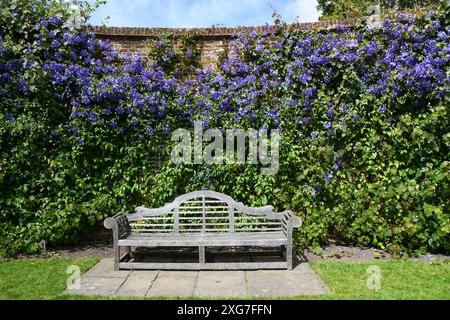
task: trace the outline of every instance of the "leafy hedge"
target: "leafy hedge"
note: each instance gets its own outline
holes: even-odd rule
[[[173,50],[173,44],[167,36],[156,40],[150,58],[118,54],[104,41],[99,40],[85,28],[74,25],[70,5],[49,0],[21,1],[2,1],[1,21],[0,48],[0,253],[8,255],[39,250],[43,239],[52,244],[71,243],[100,226],[103,218],[120,210],[132,210],[136,205],[159,206],[184,192],[205,188],[223,192],[252,206],[271,204],[279,210],[290,208],[306,221],[297,235],[298,246],[318,248],[332,237],[363,246],[372,246],[394,251],[450,251],[449,180],[449,149],[450,55],[448,9],[421,17],[398,15],[384,21],[382,27],[373,29],[363,25],[329,31],[293,32],[279,25],[262,34],[237,34],[232,43],[233,52],[224,58],[218,70],[191,68],[198,53],[193,40],[186,37],[181,50]],[[280,169],[276,176],[261,176],[257,165],[174,165],[160,151],[170,150],[170,131],[180,127],[191,128],[194,120],[203,121],[205,127],[236,128],[277,128],[282,135],[280,150]],[[77,1],[86,19],[93,8]],[[159,157],[163,164],[155,166],[155,157]]]

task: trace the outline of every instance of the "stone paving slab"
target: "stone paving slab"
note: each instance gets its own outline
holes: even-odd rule
[[[194,296],[203,297],[243,297],[248,296],[245,275],[245,271],[200,271],[194,292]]]
[[[109,296],[113,296],[126,280],[125,278],[113,277],[82,277],[79,289],[68,289],[63,292],[65,294],[91,295]]]
[[[280,297],[327,294],[331,292],[306,262],[299,263],[293,270],[269,270],[247,271],[161,271],[155,270],[135,271],[113,271],[113,259],[104,259],[82,276],[80,288],[63,291],[67,294],[140,297],[206,297],[211,298],[240,297],[244,298],[253,297]]]
[[[121,278],[126,279],[129,275],[131,271],[127,270],[114,271],[114,263],[112,258],[108,258],[102,260],[85,273],[83,277],[90,277],[113,278]]]
[[[158,275],[158,271],[149,270],[147,271],[134,271],[129,275],[127,279],[114,295],[118,296],[140,296],[142,297],[146,295]]]
[[[153,284],[148,291],[146,295],[148,297],[153,297],[157,296],[162,297],[188,297],[193,295],[194,290],[197,280],[199,271],[159,271],[158,275]]]

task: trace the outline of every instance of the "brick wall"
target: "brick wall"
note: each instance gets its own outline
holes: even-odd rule
[[[227,49],[232,35],[241,32],[255,31],[260,33],[268,30],[266,26],[259,26],[255,27],[219,28],[221,27],[180,29],[178,28],[142,28],[120,27],[93,27],[92,30],[98,38],[105,39],[110,39],[112,46],[120,52],[130,52],[134,53],[139,52],[147,56],[149,49],[149,42],[160,34],[189,35],[197,39],[200,47],[201,55],[201,62],[203,66],[210,66],[215,67],[219,57],[223,51]],[[332,30],[339,26],[345,26],[352,27],[361,20],[358,19],[348,19],[344,20],[330,20],[311,23],[301,23],[291,24],[286,27],[293,30],[322,29]]]

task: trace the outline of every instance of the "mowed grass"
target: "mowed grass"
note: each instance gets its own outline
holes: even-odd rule
[[[388,261],[366,262],[353,263],[331,262],[311,262],[310,265],[331,290],[331,294],[326,296],[321,296],[322,299],[390,299],[394,300],[407,299],[419,300],[428,299],[450,300],[450,264],[447,262],[443,264],[436,265],[422,262],[393,260]],[[375,273],[370,271],[376,269],[371,266],[379,266],[380,278],[380,289],[369,289],[367,284],[369,277]],[[373,286],[373,282],[369,281],[369,285]]]
[[[310,262],[311,266],[331,290],[330,294],[318,296],[304,296],[294,297],[294,299],[439,299],[450,300],[450,263],[434,265],[421,262],[392,260],[385,261],[354,263],[332,262]],[[110,299],[110,297],[93,297],[66,295],[61,295],[65,288],[68,275],[66,271],[68,266],[73,265],[79,266],[82,273],[86,271],[98,262],[100,258],[88,258],[72,260],[54,258],[52,259],[26,260],[14,260],[0,263],[0,299]],[[379,291],[367,288],[367,279],[373,274],[366,271],[372,266],[379,266],[381,278]],[[251,297],[241,297],[247,299]]]
[[[12,260],[0,263],[0,299],[61,299],[61,292],[66,289],[67,279],[70,276],[66,272],[68,266],[73,265],[79,266],[81,274],[85,272],[99,261],[99,258],[87,258],[72,260],[54,258],[48,259]]]

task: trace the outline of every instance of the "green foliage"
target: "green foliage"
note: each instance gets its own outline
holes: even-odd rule
[[[443,0],[318,0],[318,9],[321,13],[320,19],[343,19],[366,16],[367,16],[373,13],[367,11],[371,5],[379,5],[383,14],[390,11],[395,11],[409,9],[414,9],[428,7],[436,7],[443,3]]]
[[[1,89],[12,95],[12,99],[0,98],[0,255],[39,251],[43,239],[52,244],[66,244],[78,241],[87,233],[101,227],[104,218],[121,210],[132,211],[137,205],[160,206],[182,193],[205,188],[225,193],[251,206],[274,205],[277,210],[291,209],[305,221],[296,235],[297,245],[319,250],[330,236],[359,245],[377,247],[393,251],[450,251],[449,190],[449,146],[448,41],[444,13],[432,19],[428,17],[416,22],[403,17],[401,21],[388,23],[386,28],[369,30],[359,27],[353,32],[281,32],[271,35],[241,35],[235,43],[239,53],[229,61],[225,58],[220,71],[198,70],[194,81],[185,81],[183,75],[190,79],[199,57],[198,41],[190,37],[163,36],[156,40],[150,53],[152,72],[139,73],[145,62],[111,58],[111,67],[116,66],[122,81],[115,89],[126,92],[120,98],[89,104],[89,112],[95,111],[98,118],[90,122],[83,118],[71,118],[71,105],[61,97],[69,96],[75,103],[84,98],[78,91],[83,87],[95,98],[100,80],[118,80],[112,76],[91,72],[95,65],[76,56],[71,64],[70,49],[82,51],[84,44],[52,49],[51,33],[61,32],[53,25],[35,29],[35,24],[48,19],[47,12],[66,20],[67,11],[48,1],[34,1],[39,5],[33,8],[26,1],[2,1],[0,19],[8,27],[2,34],[2,45],[8,48],[0,57],[2,65],[32,64],[11,74],[12,81],[2,82]],[[238,126],[243,128],[276,127],[281,129],[280,168],[276,176],[262,176],[258,165],[174,165],[168,158],[170,135],[162,130],[167,123],[171,128],[189,127],[188,120],[205,120],[210,127],[231,128]],[[141,112],[132,115],[100,116],[106,107],[121,107],[137,111],[128,95],[140,95],[165,108],[164,123],[160,118]],[[51,72],[41,67],[46,55],[61,53],[60,65],[88,73],[89,77],[74,77],[61,88],[50,78]],[[212,98],[213,93],[226,96],[233,111],[224,111],[218,98]],[[15,82],[26,79],[30,92],[20,92]],[[105,59],[98,47],[93,47],[91,56],[103,63]],[[117,127],[129,125],[133,120],[138,120],[134,129],[121,131]],[[254,116],[237,117],[249,106]],[[155,133],[140,137],[149,124]],[[406,76],[402,77],[393,62],[401,65]],[[313,88],[315,92],[307,100],[306,91]],[[36,44],[39,34],[44,35],[40,45]],[[310,73],[309,79],[298,79],[305,73]],[[333,121],[333,132],[325,127]],[[17,19],[10,12],[21,12]],[[86,37],[83,43],[94,42]]]
[[[182,78],[188,76],[193,73],[194,70],[200,66],[200,50],[197,39],[188,35],[176,35],[168,34],[166,35],[162,34],[155,40],[151,41],[149,56],[150,60],[157,63],[168,75],[174,75],[178,78]]]

